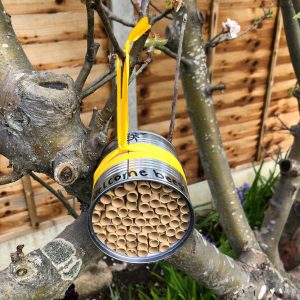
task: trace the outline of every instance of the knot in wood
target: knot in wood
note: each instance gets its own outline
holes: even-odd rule
[[[78,172],[77,167],[70,163],[65,162],[60,164],[55,168],[54,175],[55,179],[59,184],[64,185],[69,185],[73,183],[78,177]]]

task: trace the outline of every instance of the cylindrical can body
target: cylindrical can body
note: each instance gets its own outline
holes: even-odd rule
[[[145,263],[157,261],[165,258],[173,253],[176,249],[182,245],[192,232],[194,224],[194,216],[192,207],[189,198],[187,187],[185,180],[181,174],[167,162],[149,158],[137,158],[139,159],[126,160],[122,161],[103,172],[94,184],[94,188],[93,193],[89,216],[89,228],[91,236],[96,245],[105,253],[119,260],[134,263]],[[127,235],[133,239],[130,230],[134,229],[136,235],[143,233],[148,237],[148,242],[141,245],[137,245],[137,248],[127,253],[115,251],[99,238],[93,227],[92,216],[97,204],[108,197],[102,198],[103,196],[108,194],[112,197],[117,197],[115,194],[116,190],[118,197],[118,203],[123,203],[119,198],[123,194],[124,202],[124,209],[118,208],[123,217],[128,219],[131,215],[133,219],[132,224],[136,221],[136,225],[127,228]],[[154,133],[142,131],[133,131],[128,134],[128,144],[151,144],[166,150],[176,157],[176,152],[172,144],[162,137]],[[154,236],[153,232],[157,231],[156,227],[164,223],[167,227],[172,226],[168,231],[159,233],[162,241],[158,251],[149,250],[155,242],[151,240],[151,236]],[[102,159],[112,151],[117,148],[117,141],[113,140],[103,149]],[[113,211],[114,207],[107,204],[108,209]],[[135,245],[132,241],[128,246]],[[184,230],[179,228],[181,223]],[[176,234],[181,238],[175,239]],[[181,217],[189,222],[182,221]],[[112,240],[111,236],[108,237]]]

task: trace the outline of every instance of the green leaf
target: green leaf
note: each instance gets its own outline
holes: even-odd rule
[[[292,18],[295,19],[300,19],[300,12],[299,12]]]

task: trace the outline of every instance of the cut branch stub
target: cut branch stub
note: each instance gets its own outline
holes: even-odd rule
[[[281,174],[284,175],[289,175],[293,177],[297,177],[299,175],[300,167],[297,161],[289,159],[284,159],[279,162]]]
[[[77,167],[70,163],[65,162],[60,164],[55,168],[54,173],[55,180],[60,184],[63,185],[69,185],[73,183],[78,177],[78,172]]]

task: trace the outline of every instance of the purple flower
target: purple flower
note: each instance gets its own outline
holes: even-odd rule
[[[246,191],[247,192],[250,188],[250,185],[248,183],[244,183],[242,187],[236,189],[237,193],[238,196],[242,204],[244,203],[245,199],[244,195]]]

